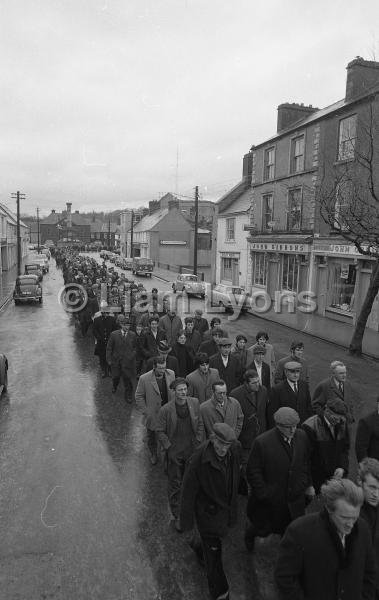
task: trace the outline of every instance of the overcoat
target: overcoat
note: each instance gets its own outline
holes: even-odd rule
[[[166,314],[160,318],[159,327],[165,331],[168,343],[172,346],[176,340],[178,332],[183,329],[182,321],[180,317],[176,315],[171,319],[168,314]]]
[[[289,356],[284,357],[277,362],[276,368],[274,376],[274,382],[275,384],[279,383],[285,379],[285,375],[284,366],[287,362],[299,362],[302,366],[300,373],[300,380],[306,382],[309,386],[310,380],[309,369],[308,362],[303,359],[295,358],[291,355],[287,355]]]
[[[312,403],[313,411],[321,415],[323,414],[325,406],[330,400],[339,399],[344,401],[347,407],[348,413],[348,422],[352,424],[355,420],[355,415],[359,407],[360,401],[359,394],[349,381],[344,381],[344,392],[342,395],[336,384],[334,377],[330,377],[322,381],[315,388],[312,398]]]
[[[298,390],[297,395],[292,389],[287,380],[285,380],[271,388],[270,395],[270,400],[268,414],[268,421],[269,427],[274,427],[275,425],[273,414],[281,407],[289,407],[294,409],[298,414],[300,419],[300,423],[302,423],[313,414],[309,389],[308,384],[300,380],[298,382]]]
[[[228,459],[231,471],[231,479],[228,486],[224,472],[218,459],[215,454],[212,441],[208,440],[197,449],[188,462],[182,485],[180,508],[180,523],[183,530],[189,530],[193,528],[195,518],[200,535],[211,535],[222,537],[226,535],[228,528],[236,524],[237,516],[237,501],[240,471],[240,445],[237,441],[232,444],[228,453]]]
[[[218,370],[221,379],[226,383],[228,395],[230,391],[242,383],[242,369],[239,360],[230,353],[228,358],[228,362],[225,368],[220,352],[210,357],[209,362],[210,367],[215,368]]]
[[[158,343],[163,340],[167,341],[166,333],[162,330],[158,329],[156,337],[152,333],[151,329],[150,329],[142,335],[141,344],[140,343],[142,355],[146,360],[151,357],[158,355]]]
[[[271,375],[269,366],[264,362],[262,362],[262,372],[261,370],[262,385],[269,391],[271,387]],[[247,364],[246,370],[257,370],[255,363],[253,362]]]
[[[361,508],[360,517],[365,520],[368,525],[371,534],[371,538],[373,546],[376,565],[376,599],[379,599],[379,507],[374,507],[365,502],[364,502]]]
[[[379,416],[378,411],[375,411],[361,418],[358,423],[356,434],[355,449],[358,463],[366,457],[370,457],[379,460]]]
[[[215,423],[225,423],[233,429],[237,438],[238,438],[242,429],[244,417],[240,404],[236,399],[230,396],[225,398],[223,410],[219,405],[213,395],[211,398],[200,405],[200,409],[203,420],[206,437],[210,437],[213,432],[213,427]]]
[[[304,514],[305,508],[305,490],[310,484],[309,461],[309,453],[307,437],[304,431],[297,429],[294,436],[290,447],[276,427],[257,437],[253,443],[246,470],[246,477],[251,488],[247,508],[247,514],[253,525],[257,535],[266,536],[271,533],[282,533],[290,521]]]
[[[246,383],[232,390],[231,396],[239,401],[244,417],[243,426],[239,436],[239,440],[243,449],[250,449],[255,438],[262,433],[266,431],[267,427],[267,418],[268,396],[267,391],[265,387],[259,386],[258,392],[252,392],[248,389]]]
[[[162,405],[162,400],[159,388],[153,370],[152,370],[140,376],[135,394],[136,406],[142,413],[144,417],[144,422],[147,428],[155,431],[157,427],[159,411]],[[167,392],[169,401],[174,399],[174,391],[170,389],[170,384],[175,380],[175,375],[173,371],[166,369],[164,376],[166,380]]]
[[[104,316],[100,315],[94,319],[92,328],[93,332],[96,342],[94,353],[97,356],[104,356],[105,359],[107,345],[110,335],[114,331],[118,328],[115,318],[109,315]]]
[[[188,394],[199,399],[200,404],[201,404],[210,398],[213,394],[212,384],[220,380],[220,377],[217,369],[209,368],[206,375],[202,374],[199,369],[197,369],[188,375],[186,378],[188,385]]]
[[[327,512],[325,508],[319,513],[312,513],[297,519],[289,525],[281,542],[275,573],[280,600],[375,600],[375,563],[369,530],[366,523],[360,518],[355,524],[352,531],[345,539],[345,550],[343,547],[336,529],[330,520]]]
[[[176,411],[175,400],[172,400],[160,408],[157,429],[158,438],[163,448],[168,451],[171,446],[177,427],[177,415]],[[197,398],[187,397],[187,404],[189,411],[191,421],[193,438],[192,438],[193,446],[197,446],[204,441],[204,427],[200,411],[199,402]]]
[[[122,372],[134,378],[136,374],[136,361],[137,337],[135,333],[131,331],[128,331],[126,336],[123,336],[121,329],[111,333],[107,346],[106,355],[107,363],[112,367],[120,367]]]

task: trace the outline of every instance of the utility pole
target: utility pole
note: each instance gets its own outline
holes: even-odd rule
[[[193,272],[196,276],[197,274],[197,253],[198,231],[198,214],[199,206],[198,208],[199,199],[199,195],[198,186],[196,186],[195,189],[195,219],[194,240],[194,256],[193,261],[194,263],[193,268]]]
[[[12,194],[12,199],[16,199],[17,213],[16,229],[17,241],[17,274],[21,276],[21,247],[20,224],[20,199],[24,200],[26,196],[18,191],[17,190],[16,194]]]
[[[39,213],[39,209],[37,206],[36,210],[37,214],[37,252],[39,255],[40,251],[40,224]]]
[[[108,250],[111,250],[111,242],[110,244],[111,240],[110,223],[110,219],[108,219]]]
[[[130,257],[133,258],[134,250],[133,246],[134,240],[133,241],[134,233],[134,210],[132,210],[131,218],[131,222],[130,245]]]

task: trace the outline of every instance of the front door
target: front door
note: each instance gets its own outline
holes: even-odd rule
[[[239,259],[232,259],[232,282],[233,286],[239,286]]]

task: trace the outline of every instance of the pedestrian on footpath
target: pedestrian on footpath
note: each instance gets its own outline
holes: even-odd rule
[[[379,460],[379,395],[377,398],[376,410],[361,418],[358,423],[356,434],[355,449],[358,462],[360,462],[367,457]]]
[[[174,372],[166,368],[166,362],[164,357],[154,357],[153,366],[152,370],[140,376],[135,395],[137,408],[141,411],[146,429],[147,437],[147,444],[150,455],[150,460],[153,465],[157,465],[158,459],[157,428],[159,411],[162,406],[174,398],[174,392],[169,388],[175,377]]]
[[[306,382],[309,386],[310,380],[310,374],[309,367],[307,361],[303,358],[304,350],[304,346],[303,342],[294,340],[296,341],[292,341],[290,348],[290,354],[279,360],[276,367],[274,378],[274,383],[277,384],[286,379],[285,369],[285,364],[292,361],[299,362],[302,367],[301,369],[300,380]]]
[[[121,377],[124,385],[124,397],[126,401],[131,403],[134,398],[136,387],[136,377],[137,373],[136,368],[137,338],[136,334],[130,330],[130,320],[123,315],[119,315],[118,320],[118,324],[122,330],[113,331],[110,335],[106,351],[106,356],[107,362],[111,370],[112,382],[112,393],[116,393]]]
[[[298,413],[300,420],[300,424],[310,417],[313,413],[309,388],[308,384],[300,378],[302,366],[300,362],[290,361],[284,365],[285,380],[277,384],[271,389],[270,396],[269,410],[268,415],[269,427],[275,426],[274,417],[274,413],[281,407],[291,407]]]
[[[365,520],[370,530],[376,564],[376,600],[379,600],[379,461],[373,458],[366,458],[359,464],[358,473],[358,484],[362,489],[364,497],[364,501],[360,513],[360,517]]]
[[[167,457],[168,494],[169,504],[175,523],[176,530],[181,531],[178,518],[179,512],[179,501],[182,481],[187,463],[194,451],[204,440],[204,427],[200,412],[199,401],[195,398],[188,396],[188,388],[185,379],[177,378],[169,385],[175,394],[175,399],[171,400],[161,408],[158,416],[157,435]]]
[[[347,379],[347,369],[343,362],[339,361],[334,361],[330,364],[331,376],[320,382],[316,387],[313,394],[312,403],[313,410],[318,414],[322,415],[328,401],[338,398],[345,402],[347,409],[347,416],[348,424],[352,424],[355,420],[355,415],[360,402],[359,395],[357,391]]]
[[[346,407],[342,400],[334,399],[329,402],[326,406],[323,416],[313,415],[302,424],[302,427],[307,434],[310,446],[310,458],[312,482],[315,489],[315,493],[319,495],[322,484],[332,477],[340,478],[347,477],[349,469],[349,459],[350,441],[349,430],[347,426],[346,419],[347,412]]]
[[[363,500],[363,491],[348,479],[332,479],[322,486],[321,492],[325,506],[320,513],[312,513],[295,520],[289,526],[281,542],[275,572],[275,578],[279,592],[280,600],[306,599],[311,600],[375,600],[376,589],[376,577],[375,560],[368,526],[359,516]]]
[[[237,505],[240,465],[240,450],[234,431],[225,423],[216,423],[210,439],[200,446],[190,459],[183,479],[179,518],[181,530],[191,530],[196,522],[201,541],[201,547],[193,547],[199,558],[204,558],[209,590],[212,600],[229,600],[229,584],[224,571],[222,560],[222,539],[227,535],[228,529],[236,524],[237,518]]]
[[[198,353],[195,358],[195,365],[196,369],[186,377],[186,379],[188,386],[188,395],[198,399],[200,404],[201,404],[213,396],[213,392],[212,384],[220,380],[220,377],[217,369],[211,368],[209,366],[209,358],[207,354],[203,353]]]
[[[233,430],[237,440],[241,432],[243,426],[244,416],[240,404],[235,398],[228,396],[227,392],[226,383],[221,379],[212,384],[213,394],[211,398],[200,405],[200,409],[204,424],[205,434],[208,439],[213,433],[215,423],[221,422],[229,425]]]
[[[100,308],[101,314],[93,319],[93,332],[95,340],[95,347],[94,354],[99,357],[99,362],[103,379],[109,375],[109,370],[106,355],[107,346],[111,333],[117,329],[117,325],[115,317],[109,314],[107,302],[103,300],[100,303]]]
[[[312,497],[314,493],[311,484],[311,478],[309,468],[309,454],[308,441],[305,432],[297,427],[300,419],[296,411],[288,407],[282,407],[274,414],[275,428],[265,432],[256,438],[251,449],[246,471],[246,475],[249,488],[249,498],[247,506],[247,514],[250,524],[245,531],[245,543],[248,551],[253,551],[256,536],[265,537],[272,533],[282,535],[290,522],[305,513],[306,496]]]
[[[276,367],[276,362],[275,353],[273,345],[269,343],[269,334],[265,331],[259,331],[256,335],[256,343],[248,348],[248,366],[254,359],[253,350],[258,346],[265,348],[266,352],[264,356],[264,362],[268,365],[270,369],[271,379],[271,385],[273,385],[274,379],[274,375]]]

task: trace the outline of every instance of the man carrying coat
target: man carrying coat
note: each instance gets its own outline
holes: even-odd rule
[[[347,409],[347,420],[348,424],[352,424],[355,420],[355,415],[359,406],[360,401],[359,394],[347,379],[347,367],[340,361],[334,361],[330,364],[331,376],[320,382],[315,388],[312,399],[312,405],[313,409],[317,414],[322,415],[328,401],[338,398],[345,402]]]
[[[201,540],[201,548],[195,549],[196,553],[204,556],[209,589],[212,600],[229,600],[229,585],[222,565],[222,538],[226,536],[228,529],[236,524],[237,516],[237,501],[239,481],[240,461],[239,445],[234,432],[226,423],[216,423],[211,438],[201,445],[191,458],[183,479],[179,521],[182,530],[191,530],[196,522]]]
[[[188,396],[187,384],[185,378],[176,378],[169,387],[175,392],[175,399],[171,400],[160,409],[156,431],[160,442],[167,455],[168,495],[171,512],[175,520],[175,528],[180,532],[180,525],[178,519],[178,512],[180,491],[185,469],[188,461],[195,449],[203,441],[204,431],[198,399]]]
[[[251,523],[245,533],[245,543],[248,550],[253,551],[256,536],[265,537],[273,533],[282,535],[290,522],[305,513],[306,495],[311,496],[314,492],[311,483],[309,468],[308,441],[305,432],[297,428],[300,418],[294,409],[287,407],[282,407],[274,414],[275,428],[265,432],[256,438],[252,447],[247,466],[246,475],[250,493],[247,508],[247,515]]]
[[[158,451],[157,436],[156,432],[158,424],[158,417],[161,406],[167,403],[174,398],[174,392],[169,388],[175,377],[174,372],[166,368],[166,364],[165,357],[154,357],[152,370],[140,376],[135,395],[137,408],[142,412],[147,434],[147,443],[150,454],[150,460],[153,465],[156,465],[158,461]]]
[[[117,323],[121,326],[121,330],[112,331],[107,345],[106,354],[107,362],[111,369],[112,383],[112,393],[116,392],[121,376],[124,384],[124,397],[128,402],[132,402],[134,397],[136,386],[136,362],[137,340],[136,334],[130,330],[130,320],[123,315],[119,315]]]
[[[275,574],[280,600],[375,600],[375,560],[368,526],[359,516],[363,500],[363,491],[348,479],[331,479],[320,488],[325,505],[320,513],[311,513],[296,520],[290,524],[281,541]]]

